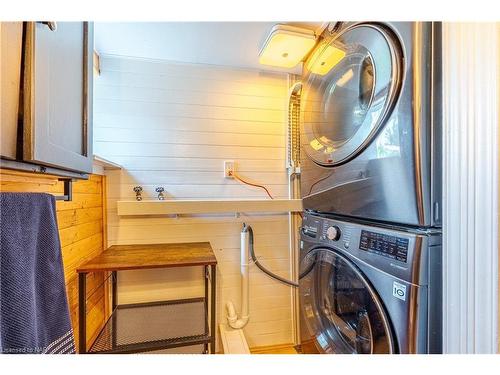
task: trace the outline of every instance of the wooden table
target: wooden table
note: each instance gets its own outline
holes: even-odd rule
[[[78,268],[79,282],[79,353],[86,353],[86,274],[92,272],[111,271],[112,283],[112,314],[90,348],[89,353],[130,353],[162,350],[182,346],[204,345],[204,352],[208,353],[208,344],[210,344],[210,352],[215,354],[215,331],[216,273],[217,261],[209,242],[198,243],[162,244],[121,245],[112,246],[102,253]],[[204,268],[204,297],[169,301],[163,301],[122,305],[117,305],[117,271],[162,268],[187,267],[200,266]],[[189,320],[190,316],[196,317],[200,316],[199,306],[203,306],[204,327],[198,327],[198,322]],[[209,317],[208,311],[209,307],[208,282],[211,286],[210,307],[210,330],[208,325]],[[163,317],[172,311],[184,316]],[[154,322],[149,319],[153,317],[168,320],[164,322]],[[135,329],[135,333],[126,332],[128,328]],[[197,332],[197,328],[204,332]],[[146,336],[139,340],[139,336]],[[192,328],[195,332],[190,332]]]

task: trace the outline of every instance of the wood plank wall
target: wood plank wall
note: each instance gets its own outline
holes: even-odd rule
[[[289,223],[287,214],[265,214],[226,216],[155,217],[118,217],[116,211],[116,201],[134,199],[133,187],[140,184],[144,189],[144,199],[156,199],[155,187],[164,186],[167,198],[267,198],[264,191],[223,177],[223,160],[235,160],[238,174],[252,181],[265,184],[274,196],[280,198],[288,198],[288,180],[285,165],[285,141],[288,82],[286,74],[207,65],[179,64],[150,60],[101,55],[101,75],[95,79],[94,108],[94,147],[97,154],[123,166],[122,170],[108,172],[108,215],[109,245],[145,243],[210,241],[218,259],[218,322],[225,322],[225,303],[231,299],[239,311],[240,299],[240,233],[243,221],[253,226],[257,253],[268,267],[285,277],[290,277]],[[250,321],[244,330],[250,347],[292,343],[291,288],[273,280],[251,265],[250,286]],[[126,271],[119,274],[119,303],[197,296],[202,292],[201,269],[183,270]]]
[[[56,201],[58,225],[62,249],[65,276],[71,319],[75,335],[76,344],[78,340],[78,279],[75,270],[82,263],[103,251],[106,235],[105,217],[106,213],[105,196],[105,176],[91,175],[88,181],[78,181],[73,183],[73,198],[72,202]],[[89,274],[88,278],[87,327],[87,343],[92,342],[102,327],[109,314],[109,297],[104,282],[105,276],[101,274]],[[63,183],[52,177],[0,169],[0,191],[17,192],[44,192],[59,195],[63,195]]]

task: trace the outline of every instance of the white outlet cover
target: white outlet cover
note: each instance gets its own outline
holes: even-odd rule
[[[228,160],[224,161],[224,177],[226,178],[233,179],[232,173],[234,173],[235,167],[235,165],[234,160]]]

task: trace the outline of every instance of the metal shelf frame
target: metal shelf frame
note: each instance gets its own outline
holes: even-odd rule
[[[86,277],[88,272],[79,272],[79,353],[102,354],[140,353],[186,346],[204,345],[204,353],[215,353],[215,339],[216,325],[215,321],[216,289],[216,264],[203,265],[204,287],[204,297],[163,301],[117,305],[117,271],[112,271],[111,281],[112,301],[112,313],[88,350],[86,340]],[[120,313],[133,310],[137,311],[141,310],[150,311],[167,308],[175,305],[188,307],[197,304],[203,304],[203,332],[177,337],[147,338],[133,342],[121,343],[117,336],[118,323],[122,327],[133,322],[120,318]],[[169,315],[163,318],[168,323]]]

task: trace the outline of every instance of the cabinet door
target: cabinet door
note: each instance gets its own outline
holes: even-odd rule
[[[0,156],[12,159],[16,159],[17,132],[18,126],[18,118],[20,83],[21,57],[22,45],[22,22],[0,22],[0,96],[1,100],[0,107]]]
[[[36,22],[26,24],[24,76],[24,124],[23,157],[27,161],[85,173],[92,172],[92,139],[93,25],[87,22],[70,22],[42,23]]]

